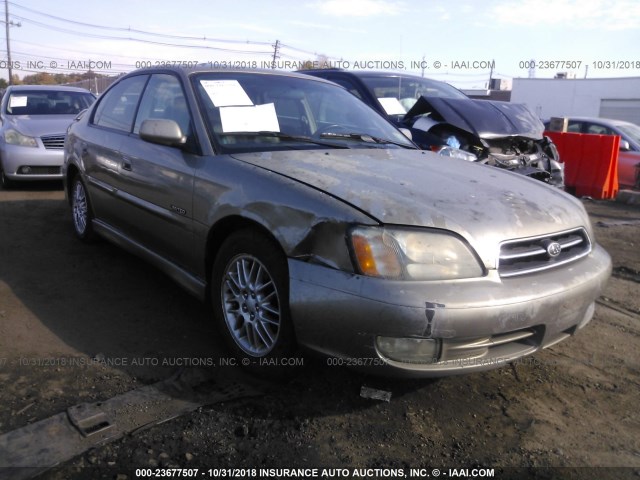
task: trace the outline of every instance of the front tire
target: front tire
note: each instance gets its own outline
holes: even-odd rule
[[[94,218],[91,205],[86,189],[79,175],[76,175],[72,181],[71,196],[71,206],[74,231],[77,237],[84,242],[92,242],[95,238],[95,234],[93,229],[92,220]]]
[[[9,190],[13,187],[13,183],[5,174],[0,164],[0,187],[5,190]]]
[[[296,346],[289,309],[289,281],[286,258],[276,243],[265,235],[253,230],[242,230],[232,234],[221,245],[212,269],[211,286],[211,299],[215,318],[231,353],[244,366],[267,375],[274,373],[281,377],[281,360],[291,356]]]

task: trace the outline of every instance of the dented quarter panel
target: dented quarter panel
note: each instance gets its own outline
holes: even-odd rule
[[[209,160],[197,171],[194,186],[194,225],[196,250],[199,254],[197,267],[202,278],[206,277],[204,257],[208,232],[220,221],[232,216],[241,217],[260,225],[272,234],[288,256],[304,258],[348,271],[353,270],[345,239],[348,226],[354,223],[373,225],[378,224],[372,217],[316,189],[307,187],[299,182],[269,170],[221,154]]]

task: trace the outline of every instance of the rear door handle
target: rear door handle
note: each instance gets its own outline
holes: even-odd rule
[[[125,157],[123,157],[122,162],[122,169],[128,171],[132,171],[132,166],[131,161],[129,158]]]

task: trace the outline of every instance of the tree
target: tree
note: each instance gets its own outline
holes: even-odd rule
[[[333,68],[331,62],[327,56],[322,54],[316,55],[316,60],[306,60],[302,65],[301,70],[316,69],[326,69]]]
[[[13,77],[13,84],[45,85],[60,84],[68,84],[78,82],[84,80],[91,80],[98,78],[105,77],[105,75],[98,74],[89,69],[87,72],[81,73],[70,73],[72,74],[39,72],[31,75],[25,75],[21,81],[16,74]]]

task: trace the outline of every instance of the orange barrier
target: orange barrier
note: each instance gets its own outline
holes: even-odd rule
[[[619,189],[618,182],[618,157],[620,137],[611,135],[601,135],[559,132],[555,131],[545,131],[545,135],[549,136],[558,148],[560,159],[565,164],[565,185],[568,191],[572,191],[577,196],[589,196],[596,199],[604,199],[615,198]]]

